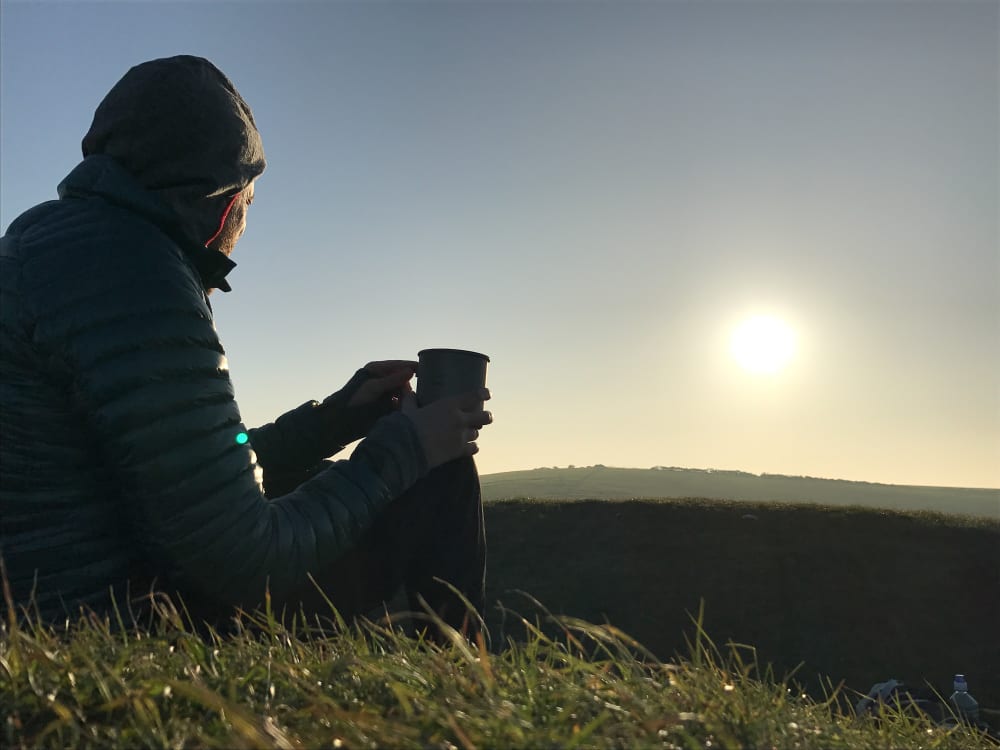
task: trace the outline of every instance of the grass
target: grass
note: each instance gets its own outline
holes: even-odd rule
[[[484,637],[470,644],[456,634],[444,647],[408,636],[390,622],[356,624],[297,620],[285,625],[267,613],[242,616],[235,634],[197,636],[168,602],[160,602],[152,622],[143,628],[118,629],[108,622],[82,620],[58,631],[8,618],[0,642],[0,736],[6,748],[439,748],[550,747],[698,749],[709,748],[865,748],[929,748],[973,750],[997,746],[969,727],[942,728],[892,709],[879,724],[843,713],[836,700],[814,701],[758,666],[753,649],[736,645],[719,650],[697,626],[686,658],[663,663],[615,627],[543,614],[532,620],[511,615],[524,629],[524,637],[489,650]],[[541,618],[556,628],[557,638],[547,635]]]
[[[278,619],[267,611],[240,616],[232,634],[197,633],[169,601],[157,600],[153,618],[141,626],[84,619],[54,629],[8,613],[0,625],[0,746],[7,748],[458,748],[553,747],[621,748],[930,749],[996,750],[998,743],[965,726],[945,728],[889,707],[882,722],[855,719],[849,707],[874,683],[891,677],[948,692],[952,672],[966,671],[985,720],[998,727],[998,676],[987,669],[1000,661],[994,626],[1000,621],[1000,523],[919,513],[691,500],[662,502],[507,502],[486,504],[490,540],[488,600],[509,602],[486,612],[489,637],[469,643],[456,635],[445,647],[412,637],[394,620],[349,625],[337,620]],[[514,590],[528,589],[546,608]]]

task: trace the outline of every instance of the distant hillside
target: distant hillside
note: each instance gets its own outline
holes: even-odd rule
[[[804,502],[835,506],[857,505],[866,507],[912,511],[929,511],[1000,519],[1000,490],[896,485],[768,474],[757,475],[745,472],[662,467],[647,469],[614,468],[598,465],[578,468],[545,468],[485,475],[481,478],[484,497],[486,501],[523,498],[540,499],[563,499],[700,498],[763,502],[800,503]]]

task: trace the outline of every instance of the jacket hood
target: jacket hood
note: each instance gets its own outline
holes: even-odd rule
[[[106,154],[122,166],[143,188],[155,194],[172,211],[178,225],[189,241],[203,245],[216,233],[229,200],[263,172],[266,165],[261,139],[250,109],[229,79],[205,58],[184,55],[148,61],[133,67],[119,80],[97,107],[91,127],[81,143],[84,157]]]

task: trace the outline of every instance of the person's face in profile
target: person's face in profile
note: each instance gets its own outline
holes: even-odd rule
[[[245,231],[248,208],[254,199],[255,189],[254,183],[251,182],[236,199],[231,208],[221,232],[207,247],[224,253],[227,257],[231,255],[237,242]]]
[[[227,257],[231,255],[238,241],[246,229],[248,208],[254,199],[255,188],[252,181],[239,195],[234,202],[227,216],[222,229],[217,237],[207,245],[208,248],[224,253]],[[212,293],[215,289],[209,289],[208,294]]]

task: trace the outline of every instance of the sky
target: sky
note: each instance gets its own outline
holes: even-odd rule
[[[1000,4],[994,1],[612,2],[3,2],[0,8],[0,225],[54,194],[56,185],[80,160],[80,143],[100,99],[131,65],[181,53],[208,57],[228,75],[253,109],[268,158],[230,278],[234,291],[211,298],[245,423],[261,424],[310,398],[323,399],[368,360],[414,358],[423,347],[467,348],[488,354],[494,424],[482,432],[477,460],[482,474],[547,466],[684,466],[908,484],[1000,488]],[[769,315],[790,329],[795,347],[786,365],[774,372],[748,372],[731,354],[731,336],[743,321]]]

